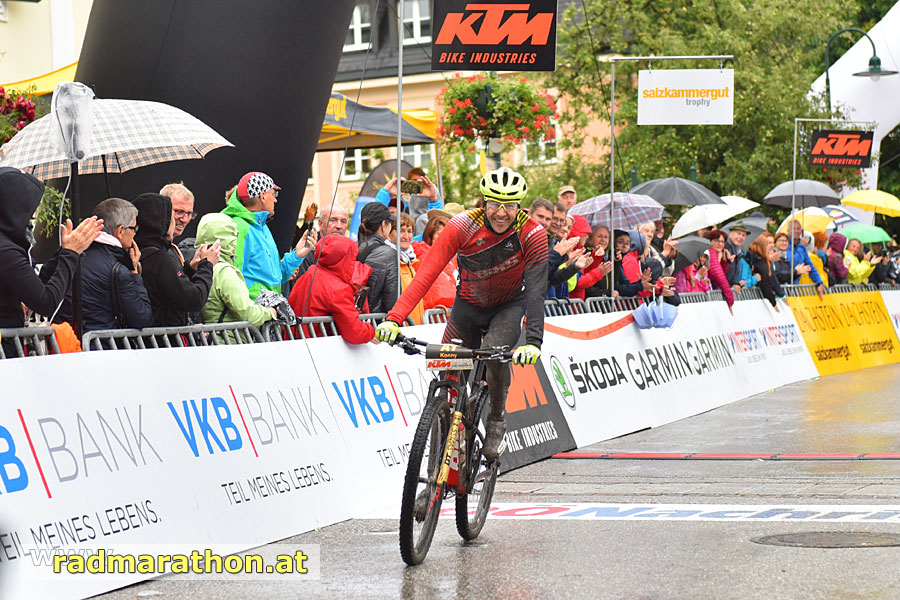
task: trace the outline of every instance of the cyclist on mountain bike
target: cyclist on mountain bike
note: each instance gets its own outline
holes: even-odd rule
[[[443,343],[461,339],[463,346],[470,348],[504,346],[512,347],[519,339],[523,315],[527,317],[525,344],[514,349],[513,365],[535,364],[541,354],[547,274],[548,242],[543,227],[519,209],[528,185],[520,174],[506,167],[485,173],[480,183],[484,207],[461,213],[450,220],[420,266],[414,279],[376,330],[376,338],[393,345],[400,333],[399,325],[424,295],[454,255],[458,255],[459,277],[456,296],[443,336]],[[506,428],[504,413],[506,396],[510,382],[510,370],[505,364],[491,363],[486,370],[490,394],[490,410],[485,426],[486,433],[483,452],[489,463],[499,457]]]

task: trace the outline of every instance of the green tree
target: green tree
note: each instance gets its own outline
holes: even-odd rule
[[[561,119],[566,130],[582,131],[592,119],[608,119],[610,65],[601,55],[709,55],[732,54],[735,79],[733,126],[636,126],[637,70],[647,68],[646,63],[621,62],[616,65],[617,189],[631,188],[628,172],[636,168],[641,180],[674,175],[686,176],[692,165],[697,167],[699,182],[721,194],[736,194],[759,200],[774,186],[791,178],[794,118],[824,116],[821,100],[808,98],[809,87],[821,71],[822,56],[828,34],[843,25],[847,6],[838,0],[698,0],[691,2],[660,0],[652,2],[585,0],[586,16],[579,2],[568,7],[560,21],[558,47],[558,68],[547,81],[569,100]],[[595,178],[608,190],[608,156],[581,156],[581,164],[594,166]],[[653,65],[658,68],[716,68],[708,61],[673,61]],[[798,175],[827,181],[827,175],[845,177],[847,172],[834,174],[808,169],[798,158]],[[584,141],[583,136],[565,136],[560,145],[578,153]],[[608,146],[608,139],[594,141]]]

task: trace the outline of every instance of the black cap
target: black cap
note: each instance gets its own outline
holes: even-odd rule
[[[377,201],[371,201],[362,208],[361,219],[366,222],[370,228],[379,226],[382,222],[392,220],[392,216],[386,206]]]

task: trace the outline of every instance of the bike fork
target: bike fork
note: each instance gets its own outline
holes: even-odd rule
[[[435,494],[430,503],[432,505],[435,503],[438,497],[442,492],[443,486],[447,481],[451,467],[453,453],[459,433],[461,421],[463,415],[459,410],[452,413],[451,421],[441,463],[441,467],[436,482],[436,489]]]

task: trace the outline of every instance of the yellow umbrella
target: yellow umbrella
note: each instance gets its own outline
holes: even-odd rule
[[[787,218],[781,225],[777,232],[779,233],[783,232],[788,233],[787,226],[789,222],[795,220],[801,223],[803,230],[808,231],[811,233],[824,232],[833,223],[834,218],[829,216],[823,209],[816,207],[808,207],[795,213]]]
[[[855,207],[892,217],[900,216],[900,199],[893,195],[879,190],[859,190],[842,199],[842,204]]]

